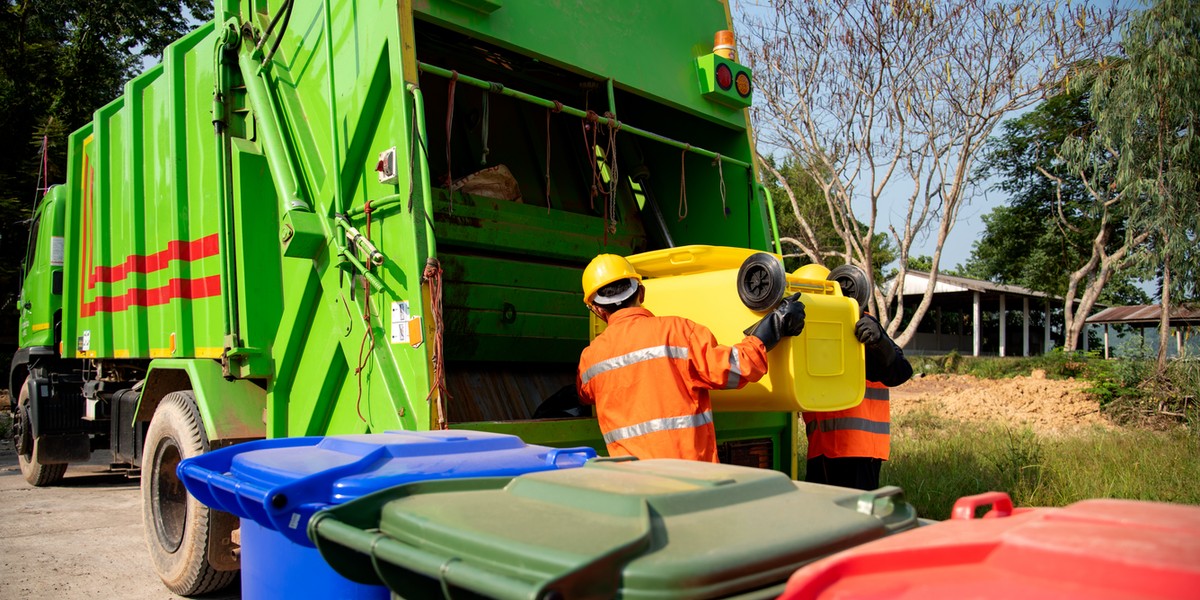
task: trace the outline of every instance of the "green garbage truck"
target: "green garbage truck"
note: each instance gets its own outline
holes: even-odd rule
[[[14,431],[22,474],[35,487],[57,483],[69,464],[110,452],[113,467],[140,475],[146,540],[156,569],[171,591],[189,596],[229,584],[238,570],[236,518],[205,508],[186,494],[175,473],[182,458],[251,439],[456,427],[515,434],[532,444],[604,448],[595,418],[571,406],[575,369],[592,330],[580,290],[581,269],[598,253],[630,254],[698,244],[776,251],[772,209],[756,174],[747,108],[753,99],[753,74],[715,34],[732,29],[726,0],[216,0],[213,19],[172,44],[154,65],[70,136],[67,181],[49,190],[36,210],[20,301],[20,343],[7,381],[17,410]],[[794,411],[720,412],[715,417],[722,461],[795,473],[797,427]]]

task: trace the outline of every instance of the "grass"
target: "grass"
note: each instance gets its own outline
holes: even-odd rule
[[[1194,504],[1200,504],[1200,434],[1181,426],[1165,431],[1140,428],[1097,429],[1073,436],[1039,436],[1027,429],[962,423],[923,411],[899,416],[894,424],[892,456],[883,469],[881,480],[886,485],[900,485],[923,518],[946,519],[956,498],[992,490],[1008,492],[1017,506],[1062,506],[1088,498],[1120,498]]]
[[[1057,349],[1048,354],[1029,357],[969,357],[953,352],[943,356],[922,356],[908,357],[916,372],[927,374],[966,374],[989,379],[1001,379],[1030,374],[1034,369],[1041,369],[1050,379],[1085,378],[1098,377],[1118,361],[1104,361],[1097,353],[1067,352]]]

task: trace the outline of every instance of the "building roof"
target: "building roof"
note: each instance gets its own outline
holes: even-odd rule
[[[1014,285],[998,284],[986,281],[948,275],[939,272],[934,290],[935,294],[962,292],[978,292],[986,294],[1001,294],[1045,298],[1062,299],[1056,296]],[[909,270],[904,283],[903,294],[907,296],[924,294],[931,274],[925,272]]]
[[[1160,319],[1161,305],[1136,305],[1132,306],[1120,306],[1107,308],[1088,318],[1087,323],[1101,324],[1110,323],[1158,325]],[[1169,320],[1174,324],[1200,324],[1200,309],[1177,306],[1171,306]]]

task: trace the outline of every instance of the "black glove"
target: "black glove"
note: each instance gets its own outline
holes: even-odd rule
[[[800,335],[804,328],[805,308],[799,298],[801,294],[797,293],[783,299],[779,305],[756,324],[745,330],[744,334],[758,338],[764,345],[768,351],[774,348],[783,337]]]
[[[856,324],[855,329],[855,334],[858,341],[865,345],[876,345],[887,336],[878,320],[869,314],[865,314]]]
[[[895,359],[894,344],[877,319],[871,315],[864,313],[855,325],[855,336],[865,347],[867,360],[882,368],[888,367]]]

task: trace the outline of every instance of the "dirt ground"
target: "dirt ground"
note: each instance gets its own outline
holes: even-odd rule
[[[36,489],[26,484],[20,473],[11,440],[5,438],[0,444],[0,506],[4,507],[0,530],[0,600],[50,599],[75,600],[91,599],[158,600],[181,598],[166,590],[152,569],[142,535],[139,481],[108,471],[107,454],[98,452],[88,465],[71,465],[61,485]],[[210,598],[234,599],[241,596],[235,592]]]
[[[930,375],[913,379],[891,391],[892,412],[894,416],[911,411],[923,411],[972,423],[997,422],[1018,427],[1026,425],[1038,434],[1067,434],[1097,427],[1110,427],[1109,422],[1101,415],[1099,404],[1083,391],[1090,385],[1085,381],[1046,379],[1044,373],[1036,370],[1032,375],[1000,380],[980,379],[965,375]]]
[[[0,537],[0,600],[52,598],[67,600],[101,598],[151,600],[180,598],[165,590],[151,568],[142,536],[138,480],[109,472],[102,452],[88,465],[72,465],[63,484],[35,490],[22,480],[10,440],[0,441],[0,505],[5,508]],[[1039,433],[1054,434],[1107,425],[1096,404],[1083,393],[1086,382],[1049,380],[1035,375],[1005,380],[981,380],[968,376],[933,375],[917,378],[891,391],[894,414],[921,409],[970,422],[998,421],[1014,425],[1027,424]],[[240,596],[235,590],[212,598],[234,599]]]

